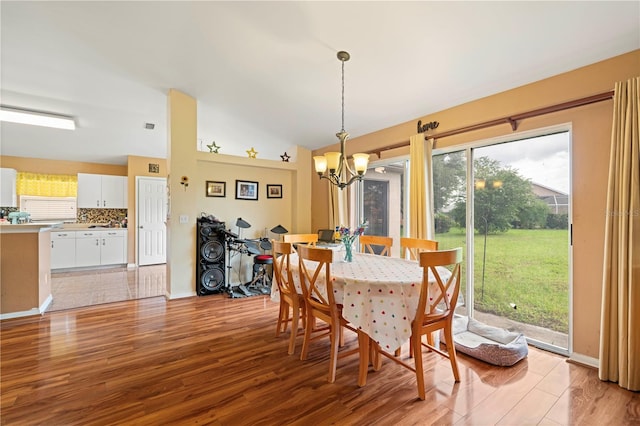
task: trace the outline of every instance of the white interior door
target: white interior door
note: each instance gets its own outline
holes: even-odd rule
[[[166,217],[167,200],[166,187],[167,183],[166,178],[136,177],[137,183],[136,187],[137,197],[137,218],[138,266],[166,263],[166,225],[165,221]]]

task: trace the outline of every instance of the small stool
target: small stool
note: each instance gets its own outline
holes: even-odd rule
[[[254,257],[252,285],[257,284],[259,281],[261,285],[265,287],[270,286],[271,282],[271,272],[267,270],[266,265],[273,265],[273,256],[271,255],[261,254],[263,255],[255,255]]]

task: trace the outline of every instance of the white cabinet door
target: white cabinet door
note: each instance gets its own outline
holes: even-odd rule
[[[17,171],[14,169],[4,168],[0,168],[0,207],[17,207],[16,187]]]
[[[78,173],[77,208],[98,208],[102,207],[102,176],[100,175]]]
[[[99,232],[79,231],[76,234],[76,266],[79,267],[100,265],[101,248],[100,243],[100,237]]]
[[[128,199],[127,196],[127,176],[100,175],[78,173],[78,194],[77,199],[79,208],[127,208]]]
[[[122,185],[123,177],[121,176],[116,176],[102,175],[102,208],[123,208],[124,204],[123,183]]]
[[[51,237],[51,269],[72,268],[76,266],[76,247],[75,232],[71,231],[72,232],[52,232]]]
[[[125,247],[126,235],[126,231],[101,231],[101,251],[100,264],[102,265],[121,264],[126,263],[126,252]]]

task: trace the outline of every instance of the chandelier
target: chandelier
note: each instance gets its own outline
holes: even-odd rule
[[[336,134],[340,142],[340,152],[328,152],[321,156],[313,156],[316,171],[321,179],[328,179],[330,183],[342,189],[356,181],[360,181],[366,172],[369,158],[369,154],[359,153],[353,154],[353,169],[351,168],[345,155],[345,143],[349,135],[344,128],[344,63],[350,59],[349,53],[344,51],[337,52],[337,58],[342,62],[342,124],[341,131]]]

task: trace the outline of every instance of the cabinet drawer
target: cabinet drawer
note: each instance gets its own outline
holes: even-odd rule
[[[76,235],[75,237],[76,239],[87,238],[97,238],[101,237],[99,232],[91,231],[76,231]]]
[[[67,231],[63,232],[52,232],[51,235],[52,240],[71,239],[75,239],[76,237],[76,231]]]

